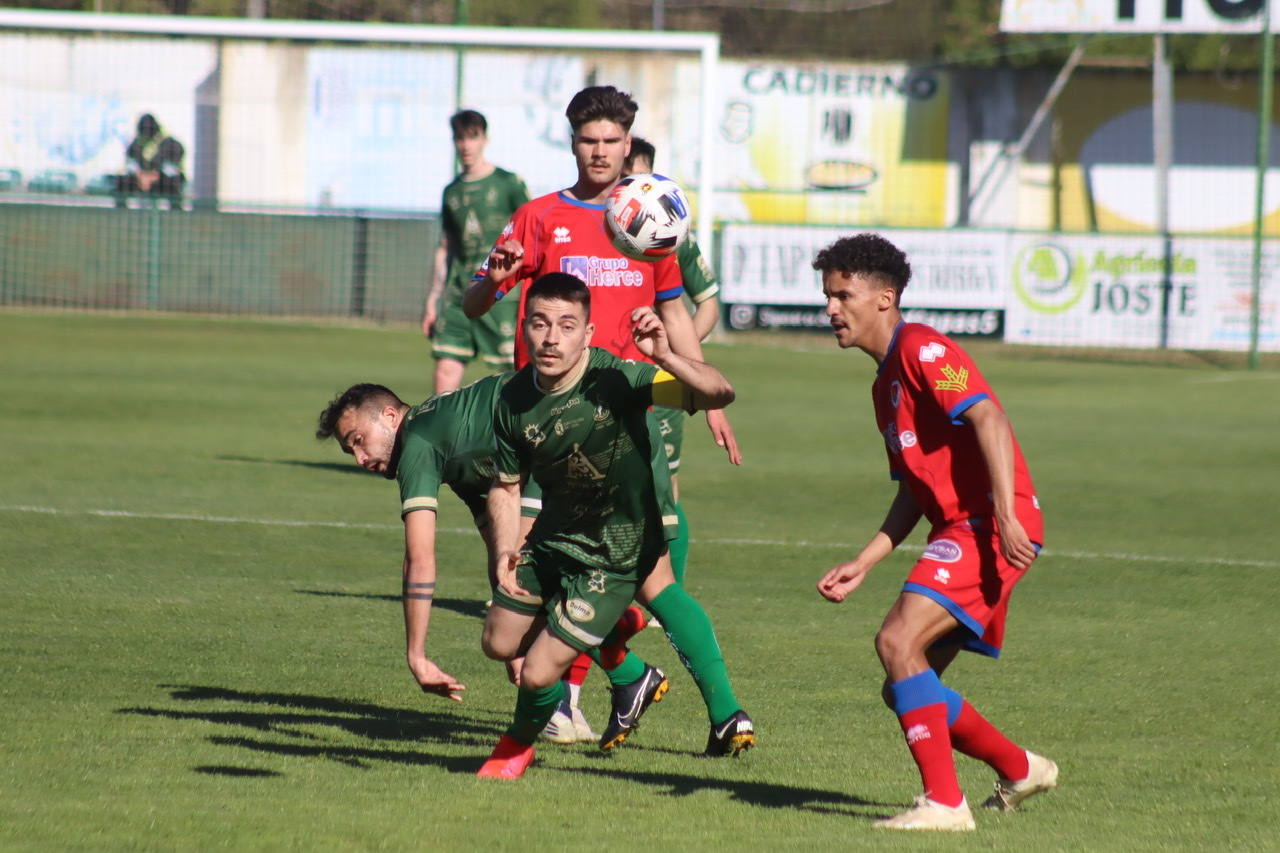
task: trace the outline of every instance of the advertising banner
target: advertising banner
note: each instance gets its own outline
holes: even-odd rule
[[[1263,0],[1089,0],[1003,0],[1000,29],[1007,32],[1152,33],[1247,33],[1260,31]],[[1280,4],[1271,1],[1272,31],[1277,31],[1280,20]]]
[[[725,61],[720,63],[720,82],[723,104],[718,124],[717,218],[774,223],[872,221],[901,226],[938,226],[947,222],[948,200],[947,130],[950,80],[944,73],[902,65],[802,65]]]

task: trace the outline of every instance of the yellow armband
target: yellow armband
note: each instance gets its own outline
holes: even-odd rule
[[[651,384],[653,404],[670,408],[682,409],[691,414],[695,411],[692,399],[692,394],[681,381],[671,374],[663,370],[659,369],[653,379]]]

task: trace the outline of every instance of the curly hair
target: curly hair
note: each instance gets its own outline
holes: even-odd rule
[[[591,121],[604,120],[615,122],[629,133],[639,107],[629,93],[622,92],[612,86],[591,86],[580,91],[570,100],[565,114],[574,133],[583,125]]]
[[[387,387],[371,383],[361,383],[352,386],[334,398],[320,414],[315,435],[318,440],[324,440],[335,436],[338,422],[347,411],[354,409],[372,408],[379,409],[385,406],[403,406],[404,404],[396,394]]]
[[[818,252],[812,264],[813,268],[822,273],[838,272],[881,277],[889,283],[900,296],[911,278],[911,268],[904,252],[882,236],[871,233],[862,233],[852,236],[841,238]]]

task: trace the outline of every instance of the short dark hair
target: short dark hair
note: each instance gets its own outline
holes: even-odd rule
[[[525,298],[526,306],[535,298],[558,299],[582,305],[587,318],[590,318],[591,305],[590,290],[582,280],[570,274],[558,272],[543,274],[530,285]]]
[[[145,113],[139,119],[137,125],[137,132],[139,136],[150,138],[156,136],[160,131],[160,125],[157,119],[151,113]]]
[[[402,407],[404,404],[396,394],[387,387],[371,383],[358,383],[336,396],[320,414],[315,435],[318,440],[325,440],[335,436],[338,422],[348,410],[369,408],[380,409],[386,406]]]
[[[654,145],[646,139],[632,135],[631,142],[630,152],[626,159],[629,168],[637,157],[648,159],[652,169],[656,164],[656,150]]]
[[[836,271],[851,275],[858,274],[880,277],[893,287],[900,298],[911,277],[911,268],[904,252],[882,236],[871,233],[863,233],[841,238],[818,252],[812,264],[814,269],[824,274]]]
[[[615,122],[629,133],[639,107],[628,93],[624,93],[612,86],[592,86],[581,90],[571,100],[565,112],[574,133],[583,125],[591,121],[604,120]]]
[[[482,134],[487,133],[487,121],[484,115],[475,110],[465,109],[454,114],[449,120],[454,138],[464,137],[470,131],[477,130]]]

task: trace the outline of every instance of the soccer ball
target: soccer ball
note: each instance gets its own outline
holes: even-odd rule
[[[605,206],[605,229],[614,247],[625,256],[638,260],[656,261],[675,252],[688,235],[691,217],[688,202],[679,186],[669,178],[653,174],[637,174],[623,178],[610,193]]]

